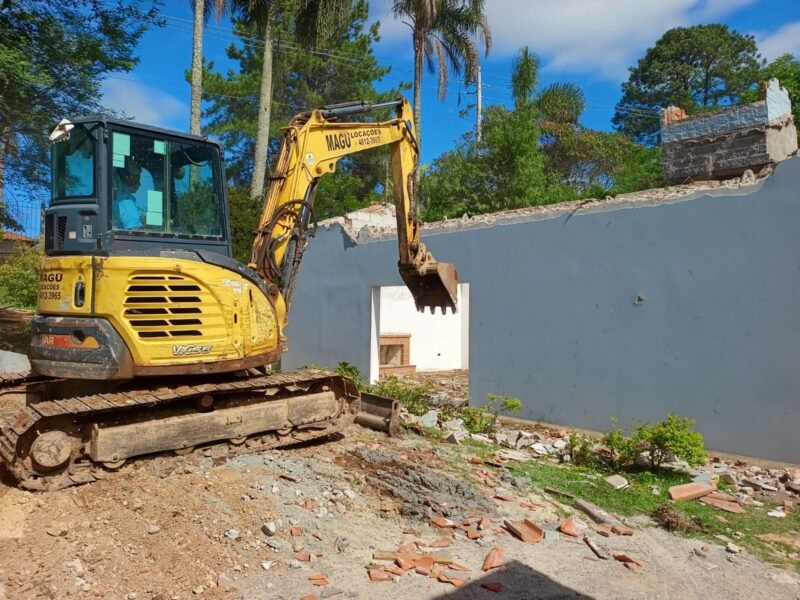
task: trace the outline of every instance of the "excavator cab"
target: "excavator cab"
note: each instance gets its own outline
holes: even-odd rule
[[[45,215],[45,250],[48,255],[106,252],[182,249],[207,251],[226,256],[231,254],[228,229],[225,180],[219,145],[204,138],[159,129],[122,120],[88,117],[59,123],[50,135],[52,143],[52,185],[51,204]]]

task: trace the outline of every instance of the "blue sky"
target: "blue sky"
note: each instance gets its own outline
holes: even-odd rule
[[[483,104],[509,103],[508,82],[513,56],[521,46],[527,45],[541,56],[543,64],[541,78],[544,85],[556,81],[573,81],[582,87],[587,99],[587,108],[582,123],[591,128],[610,129],[615,104],[620,98],[620,84],[627,79],[627,70],[670,27],[722,22],[741,32],[756,35],[761,53],[769,60],[787,52],[800,56],[800,0],[485,0],[493,41],[492,52],[483,62]],[[188,130],[190,89],[183,76],[191,61],[192,0],[167,0],[162,11],[168,26],[146,32],[139,47],[140,63],[133,72],[109,77],[103,84],[104,105],[120,110],[139,121],[182,131]],[[451,147],[461,134],[474,125],[474,112],[463,119],[458,114],[473,99],[455,79],[451,79],[447,100],[441,103],[436,96],[436,76],[427,74],[423,82],[423,162],[428,162]],[[412,80],[413,64],[409,28],[389,15],[391,0],[370,0],[370,17],[381,21],[382,40],[374,50],[381,64],[393,67],[384,84],[391,86]],[[223,70],[236,67],[227,61],[224,50],[235,39],[230,30],[230,23],[225,20],[207,27],[203,53]]]

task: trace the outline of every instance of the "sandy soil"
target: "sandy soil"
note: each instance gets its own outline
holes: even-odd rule
[[[649,526],[645,518],[629,523],[636,530],[633,536],[592,537],[610,550],[627,553],[645,563],[645,568],[633,570],[614,560],[597,560],[585,544],[555,532],[564,510],[539,495],[517,487],[504,470],[469,464],[460,448],[411,436],[395,439],[354,427],[345,437],[292,449],[258,454],[228,455],[228,448],[205,449],[188,456],[166,456],[138,461],[97,483],[50,494],[32,494],[0,482],[0,598],[241,598],[298,599],[306,597],[357,598],[752,598],[755,589],[776,598],[800,598],[800,578],[795,573],[771,567],[744,553],[730,556],[721,545],[699,550],[704,545]],[[460,588],[410,571],[389,582],[371,583],[366,569],[376,551],[394,551],[411,541],[424,548],[437,540],[441,551],[468,568],[469,572],[443,571],[467,582]],[[531,518],[548,532],[541,543],[527,545],[502,530],[503,518]],[[430,519],[441,514],[459,523],[470,515],[486,516],[488,526],[479,540],[468,540],[465,528],[438,528]],[[506,566],[485,573],[480,570],[485,556],[494,546],[504,550]],[[487,469],[495,474],[495,489],[486,486],[476,475]],[[325,573],[328,585],[315,587],[309,577]],[[275,534],[269,537],[261,529],[266,522],[275,524]],[[501,582],[501,592],[491,592],[480,585]]]

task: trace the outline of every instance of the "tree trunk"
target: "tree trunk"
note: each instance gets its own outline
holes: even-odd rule
[[[201,131],[201,103],[202,91],[203,59],[202,49],[203,43],[203,24],[205,12],[205,0],[194,0],[194,23],[191,80],[191,101],[190,124],[190,132],[196,135],[200,135]]]
[[[255,144],[254,165],[251,186],[251,198],[260,199],[264,192],[264,185],[267,166],[272,94],[272,79],[273,61],[272,34],[275,12],[274,14],[274,1],[270,6],[264,29],[264,42],[262,74],[259,98],[258,128]]]
[[[0,223],[1,225],[5,214],[4,192],[5,186],[5,176],[6,158],[9,144],[10,132],[10,128],[6,125],[0,122]]]
[[[423,73],[423,42],[422,37],[415,34],[413,43],[415,56],[414,65],[414,90],[413,107],[417,141],[420,153],[420,162],[421,160],[421,88]],[[412,202],[417,200],[421,174],[418,169],[414,176],[414,190]]]
[[[414,85],[413,108],[417,139],[419,145],[421,146],[421,88],[423,72],[423,46],[422,39],[415,35],[413,44],[415,57],[414,62]]]

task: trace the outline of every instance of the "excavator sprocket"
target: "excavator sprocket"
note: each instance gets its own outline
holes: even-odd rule
[[[133,457],[167,451],[186,453],[196,446],[227,441],[237,451],[251,452],[294,444],[338,432],[352,422],[360,409],[360,395],[353,381],[330,371],[306,370],[258,376],[219,376],[214,379],[173,387],[145,386],[140,380],[112,392],[55,399],[57,388],[48,390],[47,385],[57,386],[59,382],[41,384],[29,391],[27,403],[10,414],[6,409],[0,415],[0,458],[22,487],[29,490],[52,491],[101,479]],[[24,383],[12,389],[0,382],[0,392],[26,391]]]

